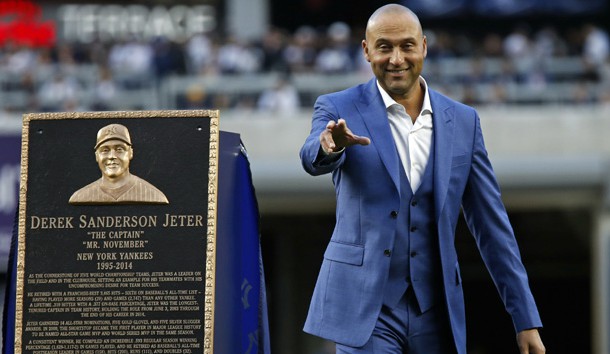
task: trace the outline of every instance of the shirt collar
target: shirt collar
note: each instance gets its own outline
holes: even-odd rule
[[[419,78],[420,85],[422,85],[424,89],[424,98],[420,115],[431,114],[433,113],[429,95],[428,87],[427,83],[421,75]],[[389,94],[383,89],[377,79],[376,83],[379,91],[382,97],[386,110],[395,104],[399,104],[395,100],[391,98]]]

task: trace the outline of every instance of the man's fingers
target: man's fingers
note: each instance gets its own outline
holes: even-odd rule
[[[324,151],[329,152],[334,152],[343,148],[357,144],[362,145],[370,145],[370,138],[354,135],[348,127],[346,122],[343,118],[336,121],[331,120],[327,123],[326,130],[321,134],[320,139]]]
[[[326,130],[321,133],[320,138],[320,142],[323,150],[328,153],[333,152],[336,147],[334,141],[332,137],[332,134],[330,130]]]
[[[364,145],[369,145],[370,143],[370,138],[367,137],[355,136],[356,139],[355,140],[357,144]]]
[[[333,152],[336,147],[335,142],[334,144],[333,134],[336,130],[337,122],[336,122],[332,120],[327,123],[326,130],[321,133],[320,140],[323,150],[328,153],[329,152]]]
[[[517,338],[518,346],[520,350],[520,354],[543,354],[547,352],[543,344],[537,329],[531,329],[522,331],[517,334]]]

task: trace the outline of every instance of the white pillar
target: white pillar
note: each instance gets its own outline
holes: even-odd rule
[[[225,11],[226,29],[228,33],[234,35],[239,39],[245,40],[261,38],[263,34],[267,31],[270,19],[269,0],[227,0]]]

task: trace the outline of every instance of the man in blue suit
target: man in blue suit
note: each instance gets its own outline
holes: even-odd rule
[[[391,4],[381,7],[369,18],[362,46],[365,57],[370,63],[376,78],[347,90],[319,97],[315,105],[311,132],[300,152],[304,170],[313,175],[332,173],[337,202],[336,225],[325,254],[305,325],[304,331],[336,342],[337,353],[466,354],[465,311],[459,266],[454,243],[456,223],[461,209],[515,327],[520,353],[536,354],[546,352],[537,330],[542,326],[516,242],[484,144],[478,115],[474,109],[454,101],[429,88],[421,73],[427,50],[427,43],[417,16],[402,5]]]

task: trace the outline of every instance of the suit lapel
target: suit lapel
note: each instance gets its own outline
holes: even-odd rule
[[[438,222],[447,194],[450,179],[451,171],[454,130],[454,107],[447,104],[445,99],[433,90],[429,90],[433,114],[433,129],[435,149],[434,150],[434,190],[435,212],[436,221]]]
[[[376,80],[372,79],[365,87],[361,98],[355,102],[357,108],[367,129],[372,141],[376,148],[380,158],[391,177],[398,191],[400,191],[399,166],[398,155],[387,116],[387,113],[381,97],[376,86]]]

